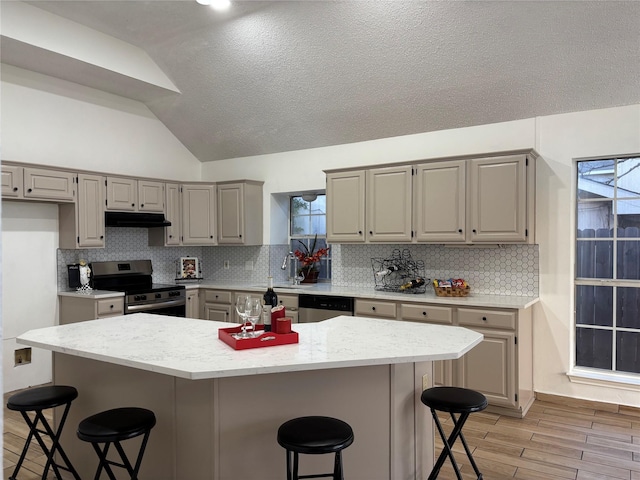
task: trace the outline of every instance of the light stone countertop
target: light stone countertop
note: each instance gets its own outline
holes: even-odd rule
[[[124,292],[101,290],[80,291],[72,290],[63,290],[58,292],[58,296],[80,297],[84,297],[94,299],[96,299],[122,297],[124,296]]]
[[[138,313],[134,314],[31,330],[17,337],[18,343],[62,353],[193,380],[262,374],[453,359],[459,358],[482,341],[483,335],[465,328],[359,317],[341,316],[318,323],[294,324],[292,329],[299,333],[299,343],[236,351],[218,338],[218,329],[233,326],[228,323]]]
[[[369,287],[349,286],[351,287],[334,286],[329,283],[318,283],[295,286],[274,285],[275,293],[290,294],[309,294],[343,296],[366,299],[413,302],[447,305],[451,306],[519,309],[529,308],[539,301],[539,297],[531,296],[523,296],[476,294],[472,290],[470,295],[466,297],[437,297],[431,285],[427,286],[426,294],[415,294],[379,291],[375,290],[373,286]],[[263,285],[214,282],[203,281],[202,283],[186,285],[187,289],[196,288],[205,288],[254,292],[265,292],[267,283]]]

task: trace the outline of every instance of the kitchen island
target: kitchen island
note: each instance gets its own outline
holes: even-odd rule
[[[218,329],[230,326],[226,323],[144,314],[134,314],[29,331],[19,337],[17,342],[54,351],[54,382],[78,387],[79,396],[72,406],[62,442],[83,479],[91,477],[97,461],[91,447],[75,438],[75,427],[82,418],[101,410],[123,406],[138,406],[153,409],[159,422],[151,434],[140,477],[152,479],[263,480],[282,479],[285,471],[285,451],[275,442],[278,425],[291,418],[304,415],[325,415],[339,417],[354,427],[355,443],[344,452],[345,477],[352,479],[422,479],[433,463],[433,428],[428,410],[418,399],[423,387],[431,384],[433,361],[459,358],[482,341],[482,335],[464,328],[342,316],[319,323],[293,326],[301,338],[298,344],[236,351],[218,339]],[[331,470],[332,456],[304,457],[301,474]],[[127,447],[138,446],[137,441],[130,440]]]

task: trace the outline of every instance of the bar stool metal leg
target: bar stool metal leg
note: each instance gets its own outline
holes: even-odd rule
[[[65,470],[71,473],[76,480],[81,480],[78,474],[60,444],[60,438],[71,404],[67,402],[56,433],[54,432],[42,413],[42,410],[35,410],[35,415],[33,421],[25,410],[20,412],[30,430],[21,455],[12,474],[9,478],[11,480],[16,480],[19,471],[24,461],[32,439],[35,439],[47,458],[47,461],[44,468],[42,478],[46,479],[50,468],[53,469],[57,479],[62,480],[62,476],[59,469]],[[51,450],[49,449],[42,438],[41,433],[45,434],[51,438],[52,442]],[[54,460],[54,453],[58,453],[65,465],[58,465]],[[38,428],[38,422],[42,425],[43,430]]]

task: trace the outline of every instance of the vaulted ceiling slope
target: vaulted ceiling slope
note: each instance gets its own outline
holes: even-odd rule
[[[158,94],[145,101],[153,112],[199,160],[208,161],[332,145],[560,113],[640,103],[640,2],[634,1],[355,1],[234,1],[229,11],[220,13],[191,1],[34,1],[29,4],[140,47],[156,62],[181,93]]]

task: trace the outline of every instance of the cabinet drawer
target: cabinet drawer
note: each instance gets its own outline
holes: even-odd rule
[[[397,319],[397,313],[396,303],[392,302],[373,301],[356,299],[355,304],[355,312],[356,316],[367,316]]]
[[[122,315],[124,312],[124,302],[122,298],[109,298],[107,299],[102,299],[97,301],[97,313],[98,317],[102,317],[114,315]]]
[[[458,311],[458,324],[462,326],[469,326],[493,328],[508,329],[515,330],[516,326],[516,312],[511,312],[484,310],[467,309],[459,308]]]
[[[205,290],[205,303],[217,303],[232,304],[232,292],[228,291],[212,290]]]
[[[278,305],[284,305],[286,312],[293,311],[297,311],[298,307],[298,295],[278,295]]]
[[[451,308],[428,305],[412,304],[401,304],[401,316],[402,320],[419,321],[431,323],[452,324],[453,317]]]

